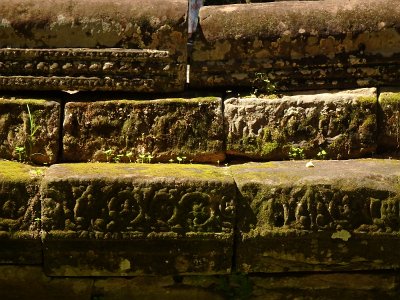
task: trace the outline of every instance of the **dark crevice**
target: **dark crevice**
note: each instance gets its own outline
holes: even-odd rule
[[[227,129],[227,124],[225,118],[225,101],[227,98],[227,93],[228,92],[224,91],[221,97],[221,110],[222,126],[223,134],[222,143],[223,151],[225,154],[225,161],[226,161],[227,143],[227,139],[226,135],[228,128]]]
[[[63,162],[63,142],[64,130],[63,126],[65,115],[65,108],[66,102],[66,98],[65,96],[61,98],[60,103],[60,108],[59,123],[59,127],[58,146],[59,146],[57,156],[57,162]]]
[[[383,117],[383,113],[382,108],[380,104],[379,99],[381,92],[382,88],[379,86],[378,85],[376,96],[377,96],[376,103],[376,130],[377,148],[377,153],[380,153],[381,151],[380,147],[380,143],[379,139],[381,132],[383,122],[382,115]]]

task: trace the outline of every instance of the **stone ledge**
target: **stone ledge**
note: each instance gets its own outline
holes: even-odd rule
[[[0,97],[0,158],[7,159],[12,159],[31,162],[39,164],[50,164],[56,162],[59,148],[60,120],[60,106],[59,102],[49,100],[8,97],[10,98]],[[31,114],[29,117],[29,110]]]
[[[400,162],[391,160],[358,160],[354,161],[314,161],[315,168],[307,168],[304,161],[294,162],[279,162],[260,164],[253,163],[230,167],[244,202],[238,205],[238,212],[240,236],[237,247],[237,265],[240,272],[267,272],[354,270],[391,269],[400,267],[400,256],[394,249],[400,246],[399,186],[400,172]]]
[[[379,97],[379,125],[378,146],[381,151],[398,151],[400,146],[400,88],[382,88]]]
[[[34,0],[15,0],[0,3],[0,8],[3,34],[0,43],[0,48],[30,48],[35,49],[46,48],[90,48],[94,49],[103,48],[140,49],[166,50],[181,63],[186,63],[186,43],[187,23],[185,19],[187,12],[187,0],[121,0],[117,2],[112,2],[105,0],[88,0],[76,1],[71,5],[63,0],[45,0],[38,2]]]
[[[306,161],[294,161],[263,163],[253,163],[223,167],[186,164],[116,164],[96,163],[55,165],[47,169],[43,179],[37,168],[13,162],[0,161],[0,235],[1,243],[0,264],[43,264],[48,276],[93,276],[196,275],[228,274],[232,272],[257,273],[320,271],[390,270],[400,268],[400,254],[392,249],[400,248],[400,161],[364,159],[343,161],[315,161],[313,168],[306,168]]]
[[[345,159],[366,156],[376,152],[377,142],[377,101],[376,88],[344,91],[317,91],[309,94],[301,93],[291,96],[274,97],[270,99],[258,98],[233,98],[225,101],[224,108],[225,135],[227,139],[227,154],[247,157],[259,160],[279,160],[293,158],[293,148],[299,148],[302,152],[297,158],[318,158],[318,153],[323,150],[325,154],[323,158]]]
[[[53,49],[33,49],[8,48],[0,50],[0,74],[0,90],[48,90],[115,91],[156,92],[168,92],[181,91],[183,87],[186,64],[179,64],[171,57],[168,51],[128,49],[89,49],[75,48],[67,49],[63,48]]]
[[[27,165],[6,161],[0,160],[0,260],[0,264],[42,264],[42,248],[40,238],[40,201],[39,188],[41,175],[43,172],[43,168],[34,168]]]
[[[399,273],[394,271],[374,272],[330,273],[308,274],[283,274],[275,276],[257,274],[251,275],[240,274],[209,276],[142,276],[123,278],[108,277],[98,278],[46,277],[40,266],[31,267],[25,266],[0,266],[0,296],[2,300],[21,299],[30,299],[34,300],[53,299],[67,300],[71,299],[84,300],[93,299],[112,300],[153,299],[178,300],[191,299],[202,300],[215,299],[219,300],[226,299],[326,299],[389,299],[397,300],[399,292]]]
[[[105,162],[117,160],[123,162],[135,161],[144,162],[167,162],[171,159],[177,163],[177,157],[184,157],[185,162],[222,162],[225,158],[222,107],[222,99],[215,97],[184,99],[179,98],[152,100],[148,101],[124,100],[89,102],[70,102],[66,104],[63,131],[63,160],[71,162],[101,161]]]
[[[65,164],[50,167],[42,183],[41,191],[42,201],[42,229],[47,233],[43,236],[45,268],[47,274],[57,276],[124,276],[158,274],[225,274],[230,272],[232,263],[235,192],[235,184],[225,169],[209,166],[190,165],[106,164]]]
[[[0,24],[2,31],[0,38],[0,74],[0,90],[64,90],[119,91],[142,92],[146,93],[183,91],[186,83],[187,43],[187,1],[183,0],[166,1],[162,0],[122,0],[117,3],[104,0],[82,0],[69,4],[62,0],[45,0],[38,2],[34,0],[18,0],[0,3]]]
[[[360,87],[366,87],[374,85],[397,84],[399,76],[399,51],[400,37],[398,31],[400,10],[396,0],[330,0],[326,1],[299,1],[221,6],[207,6],[200,9],[199,31],[194,41],[191,63],[190,87],[235,87],[242,86],[264,88],[265,82],[257,80],[257,73],[261,73],[280,90],[330,89]]]
[[[126,100],[105,96],[88,97],[84,93],[65,98],[60,95],[34,99],[24,96],[11,97],[10,95],[0,98],[0,140],[0,157],[40,164],[51,164],[59,162],[85,162],[89,161],[116,162],[142,161],[161,162],[177,161],[177,157],[184,157],[184,162],[207,163],[216,163],[224,161],[227,155],[260,160],[280,160],[289,158],[293,148],[299,148],[305,158],[318,158],[318,152],[325,151],[323,158],[343,159],[369,157],[377,153],[388,155],[398,150],[398,125],[397,106],[398,88],[383,88],[377,100],[376,88],[324,91],[309,91],[267,95],[260,97],[228,98],[223,105],[220,97],[174,98],[147,100]],[[71,101],[65,104],[63,126],[63,150],[59,152],[60,142],[60,102],[64,99]],[[27,104],[38,129],[32,138]]]

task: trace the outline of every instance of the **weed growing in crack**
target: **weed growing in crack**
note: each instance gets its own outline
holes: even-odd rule
[[[35,137],[38,131],[41,127],[41,126],[37,124],[36,119],[34,115],[31,111],[30,107],[27,103],[28,121],[27,130],[28,130],[26,139],[24,143],[24,145],[17,146],[13,149],[18,156],[18,162],[31,161],[33,155],[42,155],[44,154],[38,153],[33,153],[33,150],[35,142]]]
[[[299,147],[291,146],[290,150],[289,151],[289,158],[292,160],[301,160],[305,158],[304,149],[303,149]]]
[[[18,157],[18,162],[22,162],[23,161],[26,154],[26,150],[25,147],[18,146],[16,147],[15,148],[15,152],[17,153]]]
[[[321,160],[325,160],[327,156],[327,152],[323,149],[321,150],[317,153],[317,158]]]

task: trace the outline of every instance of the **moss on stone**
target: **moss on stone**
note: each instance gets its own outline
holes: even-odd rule
[[[110,161],[109,156],[101,155],[101,151],[113,150],[113,155],[123,155],[130,153],[129,161],[135,161],[145,153],[149,153],[154,157],[153,161],[166,162],[179,156],[185,156],[190,160],[201,162],[208,156],[208,162],[215,162],[223,159],[223,132],[221,99],[216,97],[204,97],[206,98],[152,100],[140,101],[118,100],[90,103],[68,103],[66,107],[66,119],[64,123],[64,159],[71,162],[94,161]],[[75,126],[76,123],[85,124],[80,128]],[[121,160],[127,163],[127,157]]]
[[[10,181],[14,182],[29,181],[34,179],[40,176],[41,172],[44,172],[45,168],[41,167],[33,167],[26,164],[10,161],[0,160],[0,182]],[[35,170],[41,170],[40,172],[36,172]]]
[[[360,129],[366,129],[372,127],[376,127],[377,123],[376,116],[374,115],[368,115],[364,120],[364,121],[360,127]]]
[[[380,104],[389,105],[399,105],[400,101],[400,92],[398,93],[389,92],[385,92],[380,94],[379,99]]]
[[[25,99],[17,98],[19,99],[11,98],[10,99],[4,98],[0,98],[0,104],[9,104],[9,103],[21,105],[42,105],[46,104],[47,100],[39,99]]]
[[[141,105],[168,104],[182,104],[186,105],[191,104],[206,103],[218,101],[222,100],[218,97],[214,97],[210,96],[211,97],[207,97],[187,98],[170,98],[166,99],[144,100],[131,100],[127,99],[112,101],[113,102],[107,101],[100,101],[103,103],[130,104],[128,105]]]
[[[278,149],[279,148],[279,144],[276,142],[267,142],[262,145],[261,154],[262,155],[267,156]]]
[[[196,181],[201,180],[210,181],[208,180],[230,181],[232,180],[227,169],[208,165],[190,164],[177,164],[173,163],[165,164],[156,164],[138,163],[122,164],[100,163],[78,163],[74,164],[69,164],[57,165],[50,167],[48,174],[50,178],[55,177],[64,178],[80,176],[87,177],[85,176],[94,177],[105,178],[109,177],[112,181],[116,178],[145,177],[158,178],[162,177],[164,178],[192,180]]]
[[[377,100],[376,96],[360,96],[357,98],[357,102],[358,102],[363,105],[363,104],[372,105],[376,103],[377,101]]]
[[[227,147],[228,150],[240,151],[241,152],[252,155],[260,155],[264,157],[264,158],[268,158],[283,147],[282,141],[285,141],[286,138],[284,132],[277,129],[272,130],[268,127],[264,127],[261,135],[243,136],[243,138],[233,142],[233,138],[228,136]]]

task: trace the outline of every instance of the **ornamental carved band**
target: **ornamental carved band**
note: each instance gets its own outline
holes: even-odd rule
[[[46,189],[42,201],[43,217],[43,229],[47,231],[63,231],[76,232],[80,238],[94,238],[99,239],[120,238],[137,235],[145,236],[151,232],[173,232],[184,235],[188,232],[194,232],[233,233],[234,202],[231,198],[219,195],[213,190],[207,193],[198,188],[190,188],[183,190],[172,187],[161,187],[133,185],[115,185],[102,187],[100,182],[87,185],[81,184],[66,185],[63,191],[54,187]]]
[[[15,90],[86,90],[117,91],[154,92],[169,92],[178,91],[183,88],[185,79],[185,65],[178,63],[170,56],[169,51],[109,48],[103,49],[68,48],[50,49],[37,49],[3,48],[0,52],[0,89]]]

